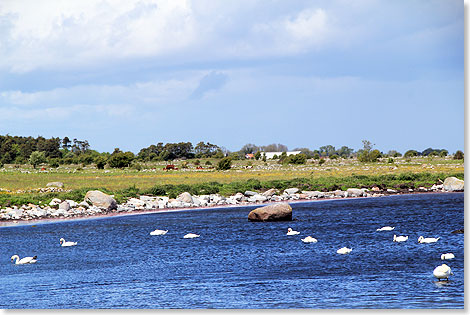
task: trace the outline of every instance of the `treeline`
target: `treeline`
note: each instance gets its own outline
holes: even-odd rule
[[[84,140],[54,137],[49,139],[39,136],[37,138],[5,135],[0,137],[0,166],[7,164],[23,164],[30,163],[35,167],[46,162],[52,167],[57,167],[64,164],[80,164],[84,165],[95,164],[101,169],[108,165],[114,168],[128,167],[139,162],[171,161],[178,159],[188,159],[211,158],[230,160],[238,160],[252,157],[266,161],[266,156],[263,152],[280,152],[273,158],[284,164],[305,164],[308,158],[320,160],[320,165],[325,159],[356,158],[362,162],[375,162],[382,158],[389,158],[389,163],[392,158],[403,156],[407,158],[415,156],[448,156],[448,151],[444,149],[438,149],[428,148],[420,152],[416,150],[408,150],[403,154],[395,150],[391,150],[385,153],[373,148],[374,144],[367,140],[363,140],[363,148],[356,151],[344,145],[338,149],[331,145],[326,145],[313,150],[306,148],[296,148],[292,151],[301,151],[296,155],[287,155],[288,147],[282,144],[272,144],[264,146],[258,146],[254,144],[246,144],[239,151],[231,152],[220,146],[206,142],[200,142],[194,146],[191,142],[165,143],[160,142],[141,149],[137,155],[132,152],[124,152],[117,148],[111,153],[105,152],[101,153],[91,149],[88,141]],[[463,152],[459,150],[453,156],[457,159],[463,159]],[[225,167],[231,168],[228,162]]]

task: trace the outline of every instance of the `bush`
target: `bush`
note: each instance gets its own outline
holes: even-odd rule
[[[205,165],[210,166],[213,164],[208,160],[205,162]]]
[[[113,153],[108,160],[108,163],[110,167],[115,168],[122,168],[130,166],[131,162],[136,158],[132,152],[116,152],[118,153]]]
[[[320,158],[319,161],[319,165],[321,165],[325,163],[325,159],[324,158]]]
[[[394,159],[390,157],[390,159],[389,157],[387,162],[390,163],[394,163]]]
[[[95,158],[95,162],[98,169],[104,169],[105,166],[107,162],[107,159],[106,158],[102,156],[99,156]]]
[[[288,159],[285,159],[286,162],[290,164],[305,164],[307,159],[307,158],[306,154],[300,153],[301,154],[291,155],[286,158]]]
[[[49,166],[52,167],[56,168],[59,167],[59,163],[58,159],[54,158],[53,158],[49,160]]]
[[[200,161],[199,159],[196,160],[192,163],[196,166],[199,166],[201,162]]]
[[[418,152],[415,150],[409,150],[405,152],[404,157],[406,158],[418,156]]]
[[[231,169],[231,166],[232,162],[231,158],[227,157],[225,157],[218,162],[217,167],[218,170],[227,170]]]
[[[330,155],[330,159],[335,160],[339,158],[339,156],[335,154],[334,153],[331,157]]]

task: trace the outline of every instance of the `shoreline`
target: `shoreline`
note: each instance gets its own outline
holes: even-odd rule
[[[66,222],[80,220],[104,219],[108,218],[149,214],[190,211],[207,210],[226,208],[260,207],[278,203],[286,203],[290,204],[294,203],[302,203],[335,201],[357,199],[365,199],[386,197],[425,194],[440,194],[457,193],[455,192],[435,191],[428,191],[426,192],[412,192],[406,193],[386,194],[379,196],[348,197],[332,198],[300,199],[289,201],[273,201],[257,203],[233,204],[198,207],[169,208],[167,209],[143,210],[134,210],[126,212],[112,212],[89,216],[80,216],[68,218],[66,217],[50,218],[26,220],[10,220],[0,221],[0,227],[22,226],[42,224]],[[458,193],[465,193],[463,192],[457,192]]]

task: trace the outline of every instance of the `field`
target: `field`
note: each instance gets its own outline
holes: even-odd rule
[[[28,165],[8,165],[0,171],[0,204],[46,201],[54,197],[75,199],[80,200],[88,189],[100,189],[116,195],[121,201],[126,197],[142,194],[165,194],[173,197],[183,191],[189,191],[194,194],[211,193],[215,192],[226,195],[250,189],[286,188],[296,186],[305,190],[327,190],[380,185],[385,188],[418,188],[418,186],[430,186],[443,180],[448,176],[456,176],[463,179],[464,173],[464,160],[454,160],[450,158],[426,157],[410,158],[394,158],[393,163],[388,163],[388,159],[377,163],[361,163],[354,159],[327,160],[322,166],[315,160],[310,160],[304,165],[281,165],[274,161],[234,161],[231,171],[218,171],[206,165],[207,159],[201,159],[202,169],[195,169],[194,160],[173,161],[178,170],[163,171],[166,162],[142,164],[135,168],[98,170],[93,166],[61,166],[57,168],[46,167],[35,169]],[[61,181],[65,189],[72,192],[67,194],[59,193],[38,194],[37,189],[45,187],[48,182]],[[213,167],[217,164],[217,160],[210,160]],[[183,169],[183,163],[188,165]]]

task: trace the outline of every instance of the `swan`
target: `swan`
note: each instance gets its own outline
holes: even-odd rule
[[[441,279],[445,279],[448,280],[449,276],[452,275],[453,275],[453,273],[448,265],[444,264],[438,266],[434,269],[433,274],[440,282]]]
[[[29,264],[36,263],[37,259],[37,256],[31,257],[25,257],[21,259],[20,260],[18,255],[14,255],[11,258],[12,263],[16,258],[15,264]]]
[[[395,227],[388,226],[384,226],[384,227],[378,229],[375,231],[391,231],[395,229]]]
[[[316,243],[317,241],[317,239],[310,236],[305,237],[304,239],[300,239],[303,241],[301,242],[308,243]]]
[[[441,237],[435,238],[425,238],[422,236],[421,235],[418,239],[418,242],[421,243],[433,243],[437,242],[440,238]]]
[[[200,235],[195,234],[191,233],[189,233],[187,234],[182,238],[188,239],[186,238],[196,238],[200,236]]]
[[[395,242],[403,242],[408,240],[408,236],[398,236],[394,235],[393,240]]]
[[[150,235],[164,235],[169,231],[167,230],[159,230],[157,229],[155,230],[151,232],[150,231]]]
[[[352,249],[345,247],[338,249],[337,252],[339,254],[349,254],[352,250]]]
[[[77,242],[66,242],[64,238],[61,238],[60,241],[61,246],[64,247],[68,247],[77,245]]]
[[[288,228],[288,231],[286,235],[296,235],[300,234],[300,232],[292,230],[292,228]]]
[[[454,257],[456,256],[452,253],[445,253],[447,254],[442,254],[441,256],[441,260],[448,260],[456,258]]]

